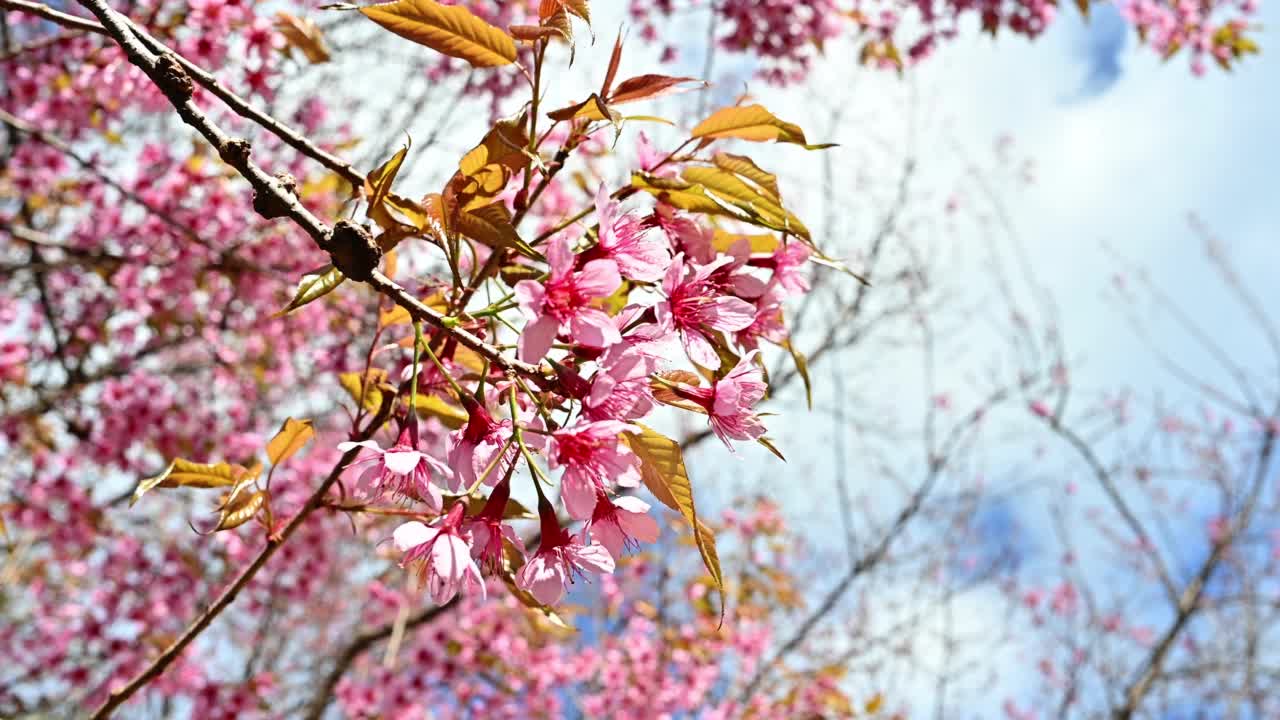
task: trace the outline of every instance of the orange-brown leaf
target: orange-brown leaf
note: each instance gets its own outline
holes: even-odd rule
[[[311,420],[297,420],[291,417],[286,419],[278,432],[267,444],[267,453],[269,461],[275,466],[293,455],[304,446],[316,434]]]
[[[500,29],[480,19],[463,5],[444,5],[433,0],[397,0],[393,2],[361,7],[360,12],[393,33],[447,55],[465,60],[475,67],[495,67],[513,63],[517,57],[514,40]]]
[[[677,77],[654,74],[646,74],[626,79],[619,84],[608,99],[610,104],[621,104],[660,97],[706,87],[706,83],[690,77]],[[690,83],[698,83],[691,87]]]
[[[802,129],[797,125],[782,120],[759,104],[747,106],[738,106],[722,108],[697,125],[692,132],[692,137],[709,139],[734,138],[757,142],[775,141],[797,144],[809,149],[823,149],[832,145],[813,145],[809,144]]]
[[[300,50],[310,63],[315,64],[327,62],[330,58],[330,54],[325,44],[321,30],[313,20],[306,18],[300,18],[285,12],[278,12],[276,16],[275,27],[284,37],[288,46]]]

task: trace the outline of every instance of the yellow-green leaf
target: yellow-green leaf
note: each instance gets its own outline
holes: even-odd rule
[[[590,24],[590,16],[588,4],[588,0],[541,0],[539,6],[539,15],[542,20],[550,18],[559,12],[564,11],[575,15]]]
[[[416,401],[416,408],[419,415],[425,417],[434,417],[447,427],[451,429],[458,429],[468,422],[468,414],[464,409],[449,402],[441,396],[435,394],[426,396],[419,395]]]
[[[275,314],[275,317],[283,316],[333,291],[345,280],[345,276],[338,270],[331,265],[320,271],[304,275],[298,285],[292,300],[285,308]]]
[[[144,494],[155,488],[191,487],[198,488],[230,487],[251,474],[257,477],[249,468],[224,462],[208,464],[194,462],[179,458],[173,460],[161,474],[141,480],[134,492],[130,502],[131,507]]]
[[[339,373],[339,383],[355,402],[362,403],[364,408],[370,412],[377,412],[382,404],[382,391],[381,387],[386,381],[386,372],[377,368],[366,373],[356,372]]]
[[[791,355],[798,374],[803,382],[805,388],[807,403],[811,411],[813,407],[811,382],[808,370],[807,359],[806,355],[797,349],[789,338],[782,343],[782,347],[788,351]]]
[[[277,465],[290,457],[303,447],[314,435],[314,428],[311,420],[298,420],[288,417],[278,432],[267,444],[267,451],[268,459],[273,465]]]
[[[713,235],[712,248],[720,252],[726,252],[734,245],[743,240],[747,241],[752,254],[761,254],[772,253],[781,245],[779,237],[771,233],[755,234],[730,233],[716,228]]]
[[[221,511],[218,524],[213,531],[218,531],[236,528],[252,519],[265,504],[268,492],[260,490],[250,494],[242,496],[237,500],[227,504]]]
[[[539,260],[543,257],[521,238],[514,227],[510,214],[503,202],[499,201],[460,214],[457,220],[457,229],[459,233],[488,247],[513,249],[530,258]]]
[[[720,109],[696,126],[691,133],[693,138],[719,139],[724,138],[734,138],[757,142],[777,141],[801,145],[807,149],[822,149],[834,146],[830,144],[814,145],[809,144],[802,129],[797,125],[782,120],[774,115],[763,106],[758,104],[744,107],[737,106]]]
[[[569,635],[576,632],[575,628],[561,617],[555,610],[539,602],[533,595],[516,584],[511,574],[503,572],[502,579],[509,592],[534,613],[537,618],[548,624],[549,628],[563,635]]]
[[[765,195],[776,204],[781,204],[781,198],[776,175],[762,169],[749,157],[727,153],[717,153],[713,158],[714,165],[726,171],[749,179],[762,189]]]
[[[325,44],[322,32],[316,23],[308,18],[300,18],[284,12],[278,12],[276,16],[275,27],[284,37],[288,47],[296,48],[301,51],[309,62],[315,64],[327,62],[330,58],[330,54]]]
[[[694,530],[694,538],[707,570],[715,582],[719,591],[723,594],[723,577],[715,545],[715,534],[698,519],[691,484],[683,459],[681,448],[677,442],[643,425],[639,425],[641,433],[623,435],[631,449],[641,461],[641,474],[644,484],[656,498],[666,506],[679,512]]]
[[[463,5],[443,5],[433,0],[398,0],[393,2],[361,7],[360,12],[393,33],[447,55],[465,60],[475,67],[490,67],[511,64],[517,59],[514,40],[503,31],[480,19]]]

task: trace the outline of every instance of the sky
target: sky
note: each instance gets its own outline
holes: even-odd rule
[[[849,48],[833,47],[807,87],[782,91],[751,85],[755,99],[808,130],[811,141],[837,141],[837,184],[852,215],[861,209],[853,166],[877,149],[914,146],[921,162],[921,202],[945,202],[969,161],[984,165],[998,136],[1012,137],[1011,156],[1030,160],[1034,182],[1004,195],[1010,223],[1039,282],[1054,299],[1063,336],[1075,363],[1073,382],[1088,388],[1128,386],[1176,404],[1189,394],[1158,367],[1112,299],[1111,280],[1127,264],[1139,266],[1233,357],[1252,367],[1270,367],[1262,340],[1213,274],[1187,218],[1193,212],[1221,239],[1264,307],[1280,307],[1280,286],[1271,279],[1280,262],[1280,192],[1271,169],[1280,166],[1280,31],[1261,31],[1262,53],[1227,74],[1213,67],[1206,77],[1194,78],[1181,57],[1166,64],[1142,47],[1110,6],[1102,5],[1087,24],[1071,9],[1039,41],[967,33],[906,77],[855,70]],[[782,470],[763,451],[745,450],[720,478],[757,475],[775,482],[792,518],[816,536],[835,543],[838,517],[818,501],[840,458],[827,446],[829,415],[807,413],[794,401],[769,422],[791,462]],[[983,509],[987,530],[998,534],[1020,529],[1027,544],[1025,562],[1056,562],[1040,554],[1053,546],[1042,511],[1016,497]],[[994,292],[983,272],[985,238],[972,228],[944,234],[937,242],[975,298]],[[1186,335],[1139,309],[1156,343],[1200,376],[1222,381],[1224,371]],[[992,632],[1006,622],[995,590],[974,592],[961,600],[957,611],[970,632]],[[920,393],[918,365],[880,368],[866,391],[873,401]],[[1005,696],[1018,698],[1018,684],[1036,682],[1026,658],[1010,655],[990,661],[1002,668],[1001,690],[976,716],[991,716]],[[940,371],[940,390],[962,395],[970,373],[996,350],[977,339],[968,348],[968,359]],[[787,150],[757,152],[785,177],[798,181],[819,176],[820,160]],[[811,101],[814,90],[847,93],[849,122],[825,136],[826,111]],[[721,87],[750,75],[743,63],[717,62]],[[685,70],[695,73],[702,67],[696,32],[686,47]],[[1265,4],[1258,20],[1266,28],[1280,27],[1280,4]],[[783,194],[813,217],[821,211],[815,197],[790,195]],[[855,468],[850,482],[865,487],[881,480]],[[1193,512],[1188,518],[1187,537],[1200,537],[1202,517]],[[1028,455],[1025,447],[993,460],[1007,465]],[[703,462],[714,463],[721,448],[699,450]],[[729,494],[723,485],[702,493],[718,500]],[[1162,615],[1155,607],[1146,615],[1159,627]],[[909,593],[910,588],[878,588],[878,593]],[[1187,562],[1203,551],[1189,542]],[[982,194],[960,182],[961,196]],[[903,112],[904,104],[913,97],[918,112]],[[820,386],[831,381],[826,370],[817,373]],[[887,501],[881,510],[895,512],[897,501]],[[928,697],[933,688],[922,684],[919,697]]]

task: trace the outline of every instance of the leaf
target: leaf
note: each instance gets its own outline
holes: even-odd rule
[[[743,107],[739,106],[724,108],[717,111],[696,126],[691,133],[693,138],[705,138],[709,139],[734,138],[757,142],[775,141],[797,144],[811,150],[832,147],[834,144],[810,145],[805,137],[803,130],[798,126],[781,120],[759,104]]]
[[[679,444],[644,425],[638,425],[642,431],[637,434],[623,434],[625,440],[641,462],[641,476],[645,485],[655,497],[666,506],[679,512],[694,530],[694,538],[705,565],[722,596],[721,611],[723,616],[723,578],[716,548],[714,533],[698,519],[691,486]]]
[[[603,97],[608,97],[620,63],[623,41],[622,33],[620,29],[612,51],[610,60],[602,86],[599,96]]]
[[[267,444],[267,456],[272,465],[277,465],[286,460],[303,447],[315,434],[313,425],[310,420],[296,420],[291,417],[286,419],[279,431]]]
[[[360,12],[393,33],[447,55],[465,60],[475,67],[491,67],[512,64],[516,58],[516,49],[513,39],[501,30],[481,20],[465,7],[460,5],[443,5],[433,0],[399,0],[393,2],[361,7]]]
[[[541,0],[539,6],[539,18],[545,21],[561,11],[567,12],[580,18],[590,25],[590,16],[588,4],[588,0]]]
[[[744,240],[748,242],[751,254],[762,254],[773,253],[781,244],[778,236],[770,233],[758,234],[751,234],[731,233],[717,228],[713,233],[712,248],[720,252],[727,252],[733,245]]]
[[[502,579],[509,592],[526,607],[535,613],[535,617],[549,625],[552,630],[563,636],[567,636],[576,632],[575,628],[561,617],[556,611],[549,607],[541,604],[532,594],[518,586],[509,573],[502,573]]]
[[[459,163],[459,170],[449,182],[445,195],[441,200],[441,214],[447,230],[455,213],[484,205],[503,191],[511,177],[529,166],[532,158],[527,154],[528,138],[523,117],[501,120],[490,129],[479,144],[462,157]]]
[[[289,47],[298,48],[311,64],[327,63],[330,59],[330,54],[325,44],[321,30],[314,21],[306,18],[300,18],[285,12],[278,12],[276,16],[275,27],[284,37]]]
[[[240,498],[227,504],[221,511],[218,524],[214,527],[214,532],[236,528],[252,519],[263,506],[266,501],[268,493],[264,490],[260,490]]]
[[[392,216],[392,210],[400,210],[402,214],[405,209],[411,208],[397,207],[395,202],[390,200],[392,185],[404,161],[411,146],[411,139],[381,165],[366,177],[365,190],[369,197],[369,208],[366,214],[388,232],[394,230],[399,226],[407,224],[417,228],[418,222],[403,222]]]
[[[727,208],[708,196],[702,188],[687,182],[656,177],[642,172],[634,172],[632,178],[632,186],[648,192],[661,201],[678,209],[705,214],[721,215],[735,219],[746,221],[743,217]]]
[[[469,416],[464,409],[449,402],[441,396],[433,394],[425,396],[419,395],[416,401],[416,410],[420,416],[437,418],[442,424],[451,429],[458,429],[466,424]]]
[[[718,153],[712,158],[715,165],[723,170],[748,179],[764,190],[765,194],[775,203],[781,204],[781,198],[776,175],[759,168],[751,158],[744,156],[727,153]]]
[[[273,317],[281,317],[328,294],[338,287],[345,279],[344,275],[338,270],[330,265],[321,271],[304,275],[298,285],[292,300],[285,308],[276,313]]]
[[[791,340],[787,339],[782,343],[782,347],[788,351],[791,355],[798,374],[801,378],[805,388],[807,402],[809,410],[813,410],[813,406],[811,382],[808,370],[807,359],[804,353],[795,348]]]
[[[717,198],[742,210],[749,217],[744,221],[796,235],[806,240],[811,239],[810,230],[792,213],[783,207],[763,190],[753,186],[737,175],[718,168],[702,166],[692,166],[684,169],[681,174],[684,179],[714,194]]]
[[[676,77],[657,74],[645,74],[623,80],[608,98],[610,104],[622,104],[661,97],[707,87],[707,83],[691,77]],[[696,82],[695,86],[688,85]]]
[[[539,25],[511,25],[507,29],[514,39],[521,42],[531,43],[540,40],[544,40],[556,37],[563,37],[563,33],[559,28]]]
[[[598,94],[593,93],[585,100],[548,113],[548,117],[557,121],[564,121],[577,119],[594,120],[608,119],[612,122],[616,122],[622,118],[619,114],[608,107]]]
[[[367,373],[357,372],[348,372],[339,374],[339,383],[355,402],[360,403],[363,398],[363,407],[370,412],[377,412],[381,407],[383,389],[394,393],[395,389],[386,383],[386,371],[379,369],[371,369]]]
[[[766,448],[773,454],[784,462],[786,462],[786,458],[768,437],[761,437],[757,438],[757,442]]]
[[[463,235],[491,248],[502,248],[513,249],[532,259],[541,260],[542,256],[522,239],[515,229],[509,212],[502,200],[462,213],[457,219],[457,230]]]
[[[130,506],[136,503],[142,495],[156,488],[170,488],[183,487],[206,488],[229,487],[248,476],[256,477],[256,473],[249,468],[224,462],[210,464],[198,463],[179,458],[173,460],[161,474],[141,480],[134,492],[130,501]],[[257,466],[257,473],[262,469]]]

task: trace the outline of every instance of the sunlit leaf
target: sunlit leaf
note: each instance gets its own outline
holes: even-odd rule
[[[770,451],[774,455],[784,462],[787,461],[785,457],[769,438],[763,436],[756,439],[758,443]]]
[[[395,390],[386,383],[387,376],[385,371],[380,369],[370,369],[368,373],[354,372],[339,373],[339,382],[341,386],[355,402],[359,403],[363,402],[363,407],[370,412],[376,412],[381,408],[383,388],[393,392]]]
[[[463,235],[491,248],[500,248],[513,249],[532,259],[542,259],[541,255],[520,238],[512,222],[512,218],[504,203],[500,201],[462,213],[457,220],[457,231]]]
[[[540,603],[533,595],[516,584],[511,574],[502,572],[502,579],[509,592],[526,607],[535,613],[534,617],[547,624],[547,628],[560,635],[565,636],[575,633],[576,629],[566,621],[553,609]]]
[[[313,64],[326,63],[330,58],[330,54],[326,46],[321,30],[315,22],[306,18],[300,18],[285,12],[278,12],[276,16],[275,27],[284,37],[288,47],[295,48],[302,52],[309,62]]]
[[[714,165],[733,174],[747,178],[761,188],[764,192],[774,203],[781,204],[781,197],[776,175],[763,170],[749,157],[727,153],[716,153],[713,158]]]
[[[609,104],[614,105],[656,98],[704,88],[708,84],[692,77],[677,77],[654,74],[645,74],[621,81],[608,97]]]
[[[257,472],[243,466],[224,462],[218,463],[197,463],[179,458],[173,460],[161,474],[140,481],[131,498],[130,505],[136,503],[142,495],[156,488],[173,488],[182,487],[205,488],[230,487],[247,477],[254,478],[261,470],[261,466],[256,466]]]
[[[416,408],[419,415],[423,417],[434,417],[447,427],[451,429],[458,429],[467,423],[469,416],[463,408],[450,402],[441,396],[432,394],[425,396],[419,395],[416,401]]]
[[[727,107],[719,110],[697,125],[692,132],[692,137],[712,139],[733,138],[757,142],[775,141],[801,145],[807,149],[821,149],[832,147],[832,144],[810,145],[802,129],[797,125],[781,120],[761,105]]]
[[[361,7],[360,12],[393,33],[447,55],[462,59],[476,67],[490,67],[511,64],[516,60],[516,49],[513,39],[503,31],[483,21],[462,5],[444,5],[432,0],[398,0],[393,2]]]
[[[563,121],[578,119],[593,120],[609,119],[615,122],[622,118],[619,114],[608,107],[598,94],[593,93],[585,100],[548,113],[548,117],[554,120]]]
[[[621,30],[620,30],[615,43],[599,95],[602,97],[608,97],[620,63],[622,51],[623,37]]]
[[[698,519],[690,480],[683,460],[681,448],[677,442],[643,425],[639,425],[642,432],[622,435],[641,462],[642,481],[658,501],[680,513],[694,530],[694,538],[707,570],[723,597],[723,579],[715,543],[715,534]]]
[[[782,347],[788,351],[792,357],[797,373],[800,377],[804,385],[808,407],[811,411],[813,407],[812,391],[811,382],[808,370],[807,359],[804,353],[796,349],[792,341],[789,339],[782,343]]]
[[[539,18],[545,21],[561,11],[567,12],[580,18],[590,25],[590,16],[588,0],[540,0],[539,7]]]
[[[286,460],[303,447],[316,434],[311,420],[297,420],[293,418],[287,418],[278,432],[267,444],[267,455],[269,460],[273,465],[277,465]]]
[[[252,519],[262,508],[266,501],[268,492],[261,490],[250,494],[244,495],[232,502],[228,503],[221,511],[218,523],[213,531],[221,531],[236,528]]]
[[[283,316],[333,291],[345,280],[345,276],[334,267],[329,266],[321,271],[304,275],[298,285],[292,300],[285,308],[275,314],[275,317]]]
[[[717,229],[713,233],[712,247],[719,252],[726,252],[738,242],[747,241],[751,254],[762,254],[773,253],[782,243],[777,235],[769,233],[759,234],[750,234],[732,233]]]

